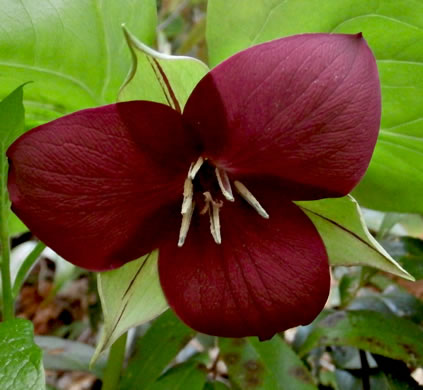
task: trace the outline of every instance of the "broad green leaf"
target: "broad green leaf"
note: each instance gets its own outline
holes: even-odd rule
[[[156,0],[130,1],[126,0],[117,2],[113,0],[91,1],[80,0],[66,1],[59,0],[19,1],[0,0],[0,24],[2,32],[0,36],[0,97],[5,96],[8,91],[27,81],[34,81],[28,86],[25,96],[25,104],[28,114],[28,122],[31,126],[79,109],[103,104],[115,101],[120,86],[128,72],[130,65],[130,54],[126,46],[124,37],[121,31],[121,24],[125,23],[145,42],[151,44],[155,36],[156,18]]]
[[[134,357],[129,362],[121,384],[122,390],[148,390],[152,384],[186,344],[191,340],[195,332],[180,321],[170,309],[157,319],[147,331],[145,335],[137,341],[136,350]]]
[[[33,342],[33,327],[31,322],[26,320],[19,319],[0,323],[0,365],[1,369],[0,380],[0,388],[3,390],[16,390],[20,389],[31,390],[41,390],[45,388],[44,370],[42,364],[42,350]]]
[[[43,361],[45,369],[50,370],[91,372],[100,378],[106,363],[106,358],[100,358],[93,368],[90,368],[90,360],[94,352],[94,348],[87,344],[57,337],[47,336],[35,336],[35,342],[43,351]]]
[[[236,339],[228,339],[224,338],[218,339],[222,357],[228,367],[229,375],[229,380],[234,383],[242,389],[279,390],[317,390],[317,386],[313,383],[313,378],[300,359],[282,339],[278,334],[269,341],[261,342],[257,338]]]
[[[355,195],[363,206],[381,210],[423,213],[423,116],[423,3],[413,0],[404,0],[400,2],[396,0],[345,0],[341,1],[325,0],[265,0],[261,1],[251,0],[236,1],[216,0],[209,0],[208,11],[207,36],[210,64],[215,65],[236,52],[261,42],[295,34],[311,32],[352,33],[362,32],[376,56],[382,85],[383,109],[380,137],[368,172],[356,190]]]
[[[299,353],[301,356],[306,354],[314,348],[320,346],[334,345],[341,346],[351,346],[394,359],[401,360],[412,365],[421,365],[423,362],[423,333],[420,327],[411,321],[385,313],[381,313],[365,310],[360,311],[337,312],[328,316],[316,324],[304,343],[300,346]]]
[[[92,359],[92,364],[96,361],[101,352],[110,347],[113,343],[117,339],[130,328],[147,322],[161,314],[168,307],[160,285],[157,267],[157,250],[135,261],[130,262],[122,267],[115,270],[104,272],[98,274],[98,289],[104,316],[104,325],[100,340],[96,348],[95,354]]]
[[[201,390],[206,382],[207,373],[205,368],[202,364],[195,361],[190,361],[173,367],[168,371],[158,380],[147,389],[151,390]]]
[[[315,201],[306,201],[296,202],[309,217],[315,225],[325,244],[328,254],[331,265],[368,265],[413,281],[415,279],[395,261],[371,235],[366,226],[357,202],[350,196],[342,198],[326,199]]]
[[[129,75],[119,94],[119,100],[146,100],[158,102],[168,105],[180,112],[181,112],[191,92],[199,81],[208,71],[208,67],[202,62],[192,57],[178,56],[173,56],[160,53],[152,49],[140,41],[125,28],[124,29],[125,36],[132,55],[132,67]]]

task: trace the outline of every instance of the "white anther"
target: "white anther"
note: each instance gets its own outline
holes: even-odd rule
[[[191,207],[193,200],[193,185],[192,180],[188,177],[187,177],[184,182],[183,201],[181,210],[181,214],[183,215],[187,214],[188,211]]]
[[[238,181],[234,181],[234,183],[235,187],[240,195],[256,210],[259,215],[268,220],[269,216],[269,215],[253,195],[246,187],[245,185]]]
[[[204,162],[204,158],[200,156],[195,163],[192,163],[189,170],[188,175],[188,177],[193,181],[197,173],[200,169],[202,165]]]
[[[195,206],[195,202],[191,202],[190,206],[186,213],[184,215],[183,213],[182,221],[180,229],[178,244],[178,248],[183,246],[188,233],[192,216],[194,211]]]
[[[229,178],[225,170],[216,167],[215,171],[218,183],[222,193],[227,200],[232,202],[235,200],[234,199]]]
[[[217,202],[212,202],[212,206],[213,207],[209,208],[210,226],[211,233],[216,244],[221,244],[221,239],[220,222],[219,211],[220,213],[221,204],[215,203]]]

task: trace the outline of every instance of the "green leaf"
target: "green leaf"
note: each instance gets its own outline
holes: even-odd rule
[[[33,342],[33,327],[31,322],[26,320],[18,319],[0,323],[0,365],[1,369],[0,382],[0,388],[3,390],[16,390],[20,389],[31,390],[40,390],[45,388],[44,370],[42,364],[42,350]]]
[[[19,136],[23,133],[25,114],[23,103],[23,89],[24,85],[21,85],[12,92],[0,102],[0,239],[2,242],[1,246],[3,247],[2,254],[5,267],[3,271],[5,278],[3,277],[6,287],[8,283],[6,279],[10,279],[7,274],[10,267],[9,262],[9,237],[13,234],[17,234],[27,229],[10,210],[10,203],[7,190],[8,164],[6,156],[6,152],[11,143]],[[4,292],[6,302],[12,299],[6,293],[12,289],[7,287],[0,295]],[[6,304],[6,307],[11,307],[12,304]]]
[[[397,238],[393,241],[385,241],[383,244],[397,261],[409,272],[418,280],[423,279],[423,240],[421,240],[416,238],[406,237]]]
[[[150,390],[198,390],[202,389],[206,381],[207,372],[205,368],[202,364],[195,361],[190,361],[173,367],[168,371],[157,381],[148,388]]]
[[[207,382],[204,387],[203,390],[229,390],[229,386],[228,388],[225,384],[221,382],[216,381],[214,382]]]
[[[49,370],[93,372],[96,376],[101,377],[106,363],[106,358],[101,358],[91,370],[90,366],[90,360],[94,352],[94,348],[92,346],[79,342],[51,336],[36,336],[35,339],[36,344],[43,350],[43,361],[45,369]]]
[[[177,111],[181,112],[190,94],[198,82],[208,71],[208,67],[202,62],[192,57],[178,56],[173,56],[160,53],[150,48],[140,41],[125,28],[124,29],[125,36],[132,55],[132,66],[131,71],[119,94],[119,99],[124,101],[137,99],[138,100],[146,100],[158,102],[169,105]]]
[[[325,244],[328,254],[331,265],[368,265],[413,281],[415,279],[395,261],[371,235],[366,226],[358,204],[351,196],[340,198],[326,199],[315,201],[306,201],[296,202],[314,223]]]
[[[299,33],[314,32],[356,33],[361,31],[374,52],[377,59],[382,87],[383,109],[380,137],[368,172],[354,193],[362,205],[375,209],[404,212],[423,212],[423,116],[423,3],[412,0],[403,0],[400,5],[396,0],[369,1],[365,0],[345,0],[341,2],[330,0],[265,0],[261,1],[251,0],[232,2],[224,0],[209,0],[208,9],[207,36],[210,64],[215,65],[236,52],[261,42]]]
[[[7,210],[5,214],[8,221],[7,228],[9,234],[16,234],[27,230],[26,228],[13,213],[10,212],[10,207],[7,194],[7,178],[8,166],[6,158],[6,152],[11,143],[24,132],[24,123],[25,113],[23,103],[23,89],[24,85],[21,85],[12,92],[0,102],[0,186],[0,190],[2,193],[1,199],[3,199],[3,203],[0,207],[5,207]]]
[[[27,81],[34,81],[27,89],[25,104],[28,114],[28,121],[31,126],[76,110],[115,101],[120,86],[128,72],[130,65],[130,54],[126,46],[124,37],[121,31],[121,24],[126,23],[145,42],[150,44],[154,41],[156,22],[156,0],[150,0],[117,2],[113,0],[93,1],[77,0],[66,2],[59,0],[42,0],[35,2],[15,2],[7,0],[0,0],[0,24],[2,31],[0,38],[0,96],[5,96],[8,91]]]
[[[306,340],[301,346],[298,353],[303,356],[314,348],[320,346],[336,345],[339,346],[351,346],[394,359],[401,360],[412,365],[421,365],[423,362],[423,333],[420,327],[408,320],[385,313],[381,313],[365,310],[360,311],[337,312],[328,316],[316,324]]]
[[[234,383],[242,389],[281,390],[317,390],[317,386],[313,383],[313,378],[300,359],[282,339],[277,335],[268,341],[262,342],[255,338],[239,339],[219,339],[219,344],[223,360],[227,363],[229,374],[229,380]]]
[[[3,159],[5,153],[12,142],[24,132],[24,124],[25,112],[23,104],[23,88],[25,84],[18,87],[0,102],[0,151]]]
[[[137,341],[136,352],[134,356],[129,362],[122,381],[122,390],[138,390],[149,389],[152,384],[186,344],[191,340],[195,332],[180,321],[170,309],[157,319],[147,331],[145,335]]]
[[[137,260],[131,262],[118,269],[98,274],[98,289],[104,316],[104,325],[100,340],[96,348],[92,361],[93,364],[102,352],[108,348],[124,333],[132,327],[145,323],[158,316],[168,307],[160,285],[157,267],[157,250]]]

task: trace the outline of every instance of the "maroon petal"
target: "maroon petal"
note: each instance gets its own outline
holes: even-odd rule
[[[193,92],[185,108],[184,118],[203,138],[205,155],[235,176],[252,175],[278,177],[285,190],[285,195],[293,199],[311,199],[330,196],[341,196],[347,194],[358,182],[367,168],[377,139],[380,119],[380,87],[375,59],[361,34],[353,35],[308,34],[288,37],[259,45],[236,54],[215,68],[201,80]]]
[[[35,235],[69,261],[86,269],[99,270],[111,269],[136,258],[157,247],[170,229],[179,230],[179,210],[184,180],[194,155],[194,150],[182,126],[180,114],[165,105],[149,102],[127,102],[77,112],[31,130],[16,141],[9,149],[10,168],[8,185],[13,209]]]
[[[313,225],[297,206],[290,202],[261,196],[260,200],[271,217],[267,220],[262,218],[242,200],[237,198],[235,203],[226,202],[221,210],[222,244],[216,245],[211,237],[207,216],[195,215],[185,245],[178,249],[171,240],[160,247],[159,260],[159,272],[162,287],[169,304],[180,318],[191,327],[201,332],[217,336],[230,337],[258,336],[262,339],[270,338],[276,333],[295,326],[311,322],[323,308],[328,296],[330,281],[327,255],[322,241]]]

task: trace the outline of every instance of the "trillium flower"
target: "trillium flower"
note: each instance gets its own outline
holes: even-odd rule
[[[116,268],[159,247],[158,267],[161,285],[170,306],[183,321],[196,330],[218,336],[239,337],[255,335],[264,340],[287,328],[311,322],[322,309],[327,299],[330,285],[328,258],[323,242],[311,221],[293,201],[345,196],[355,187],[367,169],[377,138],[380,120],[380,86],[374,57],[361,35],[304,34],[264,43],[234,55],[209,72],[194,89],[182,113],[162,104],[146,101],[124,102],[76,112],[31,130],[17,140],[9,149],[10,169],[8,186],[14,211],[39,238],[70,262],[86,269],[100,271]]]

